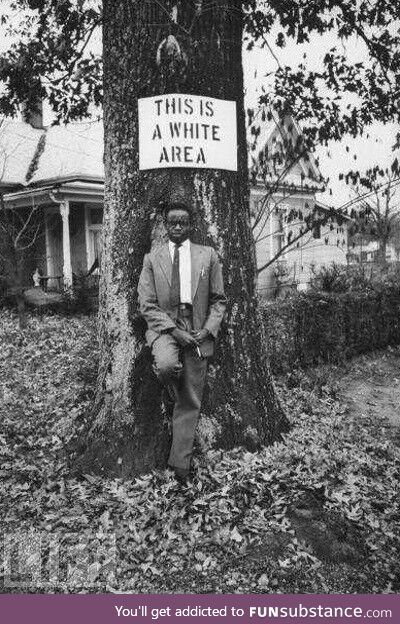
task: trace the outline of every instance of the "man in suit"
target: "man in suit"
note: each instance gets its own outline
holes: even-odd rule
[[[174,403],[172,422],[172,444],[168,462],[178,480],[185,481],[189,473],[194,440],[202,399],[207,369],[207,358],[213,354],[215,340],[219,330],[226,306],[221,267],[216,253],[213,248],[192,243],[189,238],[191,232],[192,218],[191,208],[184,203],[172,202],[163,206],[164,221],[169,241],[160,248],[155,249],[145,256],[138,287],[140,312],[147,324],[146,340],[152,351],[154,370],[159,380],[166,388]]]

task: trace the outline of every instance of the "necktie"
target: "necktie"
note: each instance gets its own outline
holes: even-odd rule
[[[179,259],[179,245],[175,243],[174,251],[172,267],[171,284],[170,295],[170,304],[172,308],[177,307],[180,302],[180,282]]]

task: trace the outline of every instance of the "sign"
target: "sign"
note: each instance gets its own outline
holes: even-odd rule
[[[139,98],[138,103],[139,129],[139,170],[175,167],[220,169],[237,171],[237,135],[236,102],[194,95],[178,94],[168,94],[153,97]]]

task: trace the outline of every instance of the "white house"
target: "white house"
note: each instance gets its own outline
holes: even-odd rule
[[[379,249],[379,241],[369,241],[362,244],[358,243],[353,246],[349,245],[349,252],[348,256],[350,264],[355,264],[374,263],[378,261]],[[400,258],[400,249],[389,242],[386,248],[386,262],[399,262]]]
[[[99,253],[103,207],[104,182],[103,163],[103,143],[101,123],[80,123],[44,128],[34,128],[28,123],[4,119],[0,126],[0,189],[3,193],[5,206],[26,209],[36,205],[44,212],[44,235],[38,239],[32,263],[38,267],[48,287],[72,286],[73,274],[80,275],[89,271]],[[36,268],[31,264],[32,273]]]
[[[348,244],[348,219],[341,216],[328,206],[318,200],[318,194],[324,190],[324,184],[317,164],[312,154],[299,152],[302,156],[295,157],[292,152],[289,162],[285,152],[286,146],[298,145],[298,140],[301,135],[300,130],[292,118],[287,117],[281,125],[271,120],[264,128],[258,140],[268,157],[264,159],[263,177],[257,172],[251,191],[251,211],[255,243],[257,266],[260,272],[258,278],[258,289],[261,295],[269,298],[288,288],[302,290],[306,289],[312,276],[312,271],[332,263],[345,264]],[[316,211],[327,223],[309,229],[306,217]],[[254,156],[250,150],[249,167],[258,162],[260,151]],[[302,237],[301,232],[306,232]]]
[[[27,271],[27,285],[32,285],[31,278],[37,266],[43,278],[43,283],[50,288],[73,285],[73,276],[88,274],[100,254],[104,184],[102,124],[85,122],[41,128],[40,117],[35,117],[34,124],[6,119],[0,122],[0,186],[6,206],[27,209],[34,205],[39,207],[44,216],[43,235],[36,245],[34,257]],[[304,216],[317,204],[316,193],[323,189],[320,172],[311,154],[305,155],[279,180],[279,184],[275,184],[276,166],[265,187],[265,181],[257,179],[251,190],[251,201],[258,268],[262,268],[279,250],[296,237],[304,222]],[[326,226],[315,229],[289,247],[272,266],[259,274],[259,289],[262,294],[273,296],[280,285],[292,285],[300,289],[305,288],[310,278],[311,268],[334,262],[345,262],[347,247],[347,228],[345,223],[338,224],[332,217]],[[265,124],[266,143],[272,151],[282,150],[282,135],[289,133],[298,136],[298,127],[289,119],[283,128]],[[262,218],[255,224],[261,205],[272,184],[274,189]],[[287,217],[294,208],[300,216],[289,223]],[[328,207],[319,204],[321,211],[329,211]]]

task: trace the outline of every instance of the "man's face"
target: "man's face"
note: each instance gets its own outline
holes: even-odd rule
[[[182,209],[173,209],[168,212],[165,223],[168,236],[173,243],[179,244],[186,240],[189,237],[191,228],[190,218],[188,212]]]

